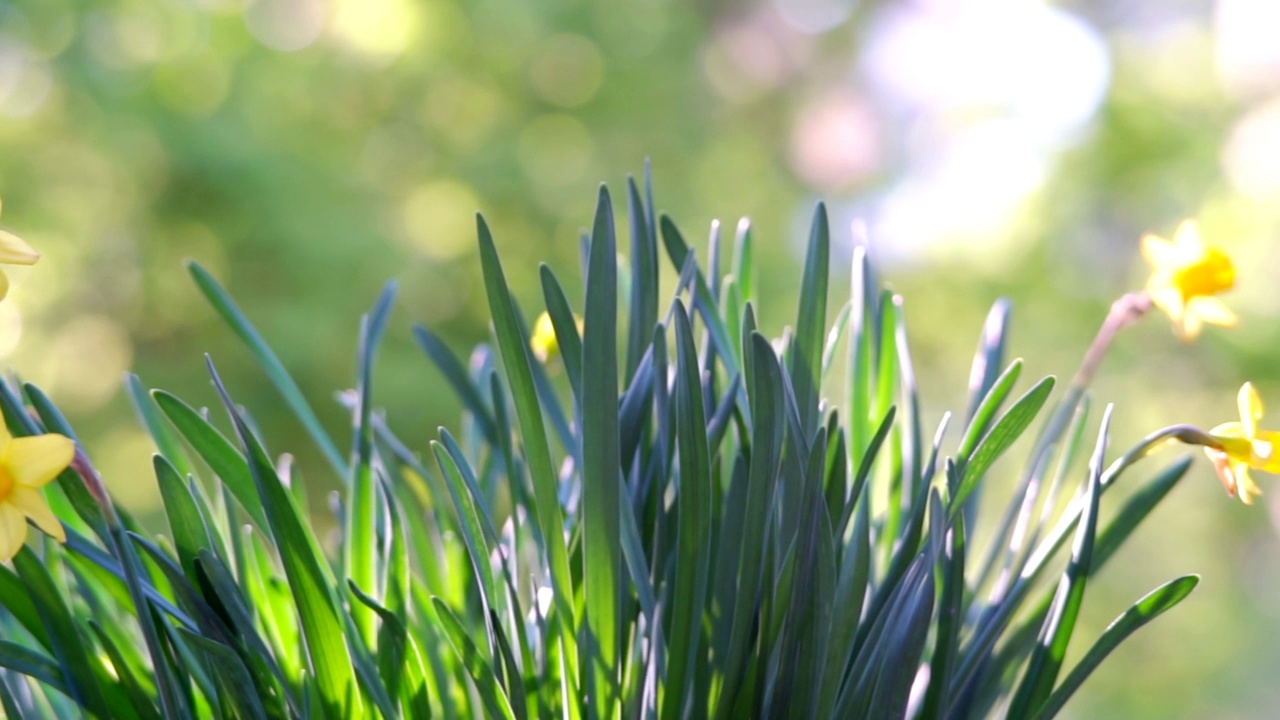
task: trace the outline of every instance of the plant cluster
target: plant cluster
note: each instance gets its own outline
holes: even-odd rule
[[[611,197],[601,188],[592,229],[582,237],[585,297],[576,307],[550,267],[540,268],[545,313],[527,314],[511,293],[488,225],[478,219],[479,250],[494,337],[463,360],[426,326],[412,329],[417,342],[466,407],[460,426],[426,442],[422,428],[402,428],[374,408],[374,364],[396,291],[390,283],[361,323],[354,391],[341,394],[354,430],[345,449],[327,433],[288,371],[219,283],[197,263],[188,266],[196,285],[245,346],[319,448],[342,492],[328,519],[308,511],[309,479],[253,423],[253,403],[239,404],[206,360],[222,406],[211,412],[129,377],[128,392],[156,447],[153,465],[168,528],[154,534],[115,506],[72,428],[40,388],[13,380],[0,383],[0,554],[12,564],[0,568],[0,705],[7,717],[192,718],[874,718],[1053,717],[1118,643],[1187,596],[1199,580],[1190,574],[1162,585],[1121,613],[1071,668],[1064,664],[1088,584],[1189,469],[1188,457],[1150,474],[1101,522],[1103,497],[1149,453],[1172,439],[1205,447],[1229,491],[1247,502],[1258,492],[1248,469],[1277,472],[1276,434],[1258,429],[1262,403],[1248,384],[1241,391],[1241,420],[1207,432],[1175,424],[1113,458],[1107,449],[1109,407],[1094,431],[1086,388],[1117,331],[1158,306],[1185,337],[1234,319],[1214,296],[1235,284],[1231,260],[1185,224],[1170,243],[1149,235],[1143,248],[1155,271],[1147,288],[1117,301],[1072,383],[1051,403],[1054,379],[1043,378],[1015,397],[1024,364],[1006,357],[1009,305],[998,301],[980,335],[965,410],[926,429],[914,375],[902,298],[879,284],[861,247],[854,254],[848,299],[830,312],[831,238],[824,207],[814,212],[794,324],[776,339],[758,328],[753,239],[748,223],[739,224],[727,268],[720,267],[722,236],[713,228],[704,264],[671,218],[657,215],[648,179],[627,186],[628,263],[621,263]],[[1006,497],[979,503],[994,467],[1039,418],[1039,428]],[[0,262],[34,262],[36,254],[14,236],[0,233]],[[664,295],[659,283],[663,256],[679,275]],[[334,552],[316,528],[335,522],[341,532]],[[28,517],[44,538],[26,545]]]

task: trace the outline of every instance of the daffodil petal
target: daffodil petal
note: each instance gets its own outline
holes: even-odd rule
[[[9,281],[6,275],[0,270],[0,300],[3,300],[7,295],[9,288]]]
[[[1202,326],[1202,321],[1199,315],[1191,312],[1187,312],[1182,315],[1180,323],[1175,322],[1175,330],[1179,338],[1185,342],[1189,342],[1195,340],[1200,333]]]
[[[27,532],[27,525],[25,516],[16,508],[6,503],[0,505],[0,561],[10,561],[21,548],[25,541]]]
[[[66,534],[63,526],[51,509],[41,493],[34,489],[17,486],[12,491],[7,500],[9,504],[21,511],[24,515],[32,520],[42,531],[63,543],[66,543]]]
[[[1263,414],[1263,409],[1260,397],[1251,382],[1246,382],[1241,387],[1238,393],[1237,400],[1238,408],[1245,437],[1253,438],[1257,433],[1257,424]]]
[[[1236,464],[1234,471],[1237,482],[1237,492],[1240,499],[1244,504],[1249,505],[1253,503],[1253,498],[1262,494],[1260,487],[1253,481],[1247,465],[1243,464]]]
[[[1154,276],[1148,284],[1148,291],[1153,303],[1172,318],[1175,323],[1179,323],[1181,318],[1185,311],[1186,306],[1180,291],[1175,287]]]
[[[26,265],[32,265],[40,258],[40,254],[19,237],[6,231],[0,230],[0,263]]]
[[[1198,223],[1192,219],[1187,219],[1180,223],[1174,234],[1172,246],[1185,256],[1192,256],[1202,251],[1204,247],[1199,231]]]
[[[1238,316],[1225,305],[1222,301],[1215,297],[1201,295],[1191,299],[1188,303],[1188,312],[1195,314],[1202,322],[1224,327],[1233,327],[1238,324]]]
[[[1153,269],[1160,269],[1167,268],[1176,263],[1177,255],[1174,245],[1165,239],[1153,234],[1147,234],[1141,237],[1141,247],[1144,258]]]
[[[12,440],[5,458],[10,473],[16,486],[31,488],[41,488],[68,467],[74,457],[75,447],[74,441],[60,434],[46,434],[40,436],[16,438]]]

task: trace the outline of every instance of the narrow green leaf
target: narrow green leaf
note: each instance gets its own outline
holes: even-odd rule
[[[687,243],[673,221],[664,214],[660,220],[661,233],[664,245],[671,260],[676,268],[685,268],[687,262],[694,262],[692,274],[694,309],[705,324],[715,348],[717,355],[721,358],[729,375],[739,374],[740,370],[735,360],[736,356],[731,345],[728,332],[718,312],[716,300]]]
[[[748,375],[748,394],[752,407],[751,457],[748,469],[746,499],[742,519],[727,518],[726,523],[739,522],[742,529],[737,575],[737,593],[732,608],[732,620],[725,667],[725,682],[716,718],[727,718],[741,687],[746,668],[751,659],[748,643],[759,603],[770,524],[768,514],[781,463],[783,414],[782,370],[772,346],[761,334],[753,332],[744,353]]]
[[[999,298],[993,305],[987,316],[971,368],[969,383],[969,402],[965,417],[966,423],[972,427],[979,408],[997,382],[997,374],[1002,366],[1007,340],[1007,329],[1013,305],[1008,298]],[[985,431],[986,421],[980,421],[978,433]]]
[[[247,668],[237,653],[228,646],[199,634],[179,629],[180,636],[210,659],[209,666],[218,678],[222,689],[220,698],[233,704],[238,710],[238,715],[249,720],[267,720],[268,716],[256,691],[256,686]]]
[[[962,462],[966,462],[972,456],[994,420],[997,413],[1019,378],[1024,362],[1019,358],[1014,360],[991,384],[986,392],[979,400],[970,414],[969,420],[957,450],[957,457]]]
[[[1011,703],[1010,717],[1027,717],[1047,699],[1052,691],[1065,656],[1084,595],[1092,559],[1098,519],[1098,509],[1112,407],[1108,406],[1104,412],[1094,456],[1091,463],[1084,514],[1077,530],[1071,559],[1058,587],[1058,592],[1041,632],[1038,642],[1028,663],[1027,671]]]
[[[618,397],[616,241],[611,203],[606,187],[600,186],[586,281],[586,310],[582,351],[582,392],[583,495],[581,512],[585,633],[578,639],[589,660],[589,669],[584,669],[585,689],[589,699],[588,718],[613,718],[620,701],[620,678],[617,663],[624,573],[619,535],[621,502]]]
[[[184,573],[191,582],[195,581],[195,560],[201,548],[212,547],[207,528],[188,487],[164,455],[157,454],[153,456],[153,465],[170,530]]]
[[[181,477],[195,475],[195,471],[173,430],[164,422],[152,396],[144,387],[136,374],[129,374],[126,378],[126,388],[132,404],[160,452],[169,462]],[[28,390],[29,394],[34,387],[29,386]]]
[[[104,698],[90,660],[90,650],[79,633],[74,619],[60,592],[42,561],[29,548],[23,547],[14,557],[12,562],[34,604],[43,623],[62,677],[66,694],[87,710],[102,717],[109,717],[110,709]]]
[[[1141,599],[1111,623],[1096,642],[1051,695],[1036,711],[1033,720],[1049,720],[1057,714],[1074,693],[1111,652],[1133,633],[1179,603],[1189,595],[1199,582],[1199,575],[1187,575],[1175,579],[1159,587]]]
[[[631,262],[632,272],[628,322],[627,358],[625,379],[628,383],[633,378],[648,347],[653,328],[657,323],[659,296],[659,282],[656,237],[649,225],[648,212],[633,178],[628,177],[628,212],[631,242]]]
[[[548,266],[543,263],[540,267],[540,274],[547,311],[552,322],[565,371],[578,402],[582,402],[582,382],[583,366],[582,343],[577,322],[563,289],[558,280]]]
[[[829,276],[830,236],[827,212],[824,204],[819,202],[814,211],[805,263],[800,286],[800,296],[795,335],[789,349],[788,368],[794,387],[802,425],[806,438],[812,435],[817,425],[821,370],[823,358]]]
[[[179,398],[162,390],[153,390],[152,395],[160,409],[179,432],[222,481],[257,525],[265,529],[268,525],[262,502],[247,464],[231,443],[198,412]]]
[[[356,403],[347,501],[343,541],[343,577],[374,597],[381,597],[383,590],[379,569],[378,525],[381,518],[376,484],[372,471],[373,433],[371,423],[373,365],[396,292],[396,286],[393,280],[387,284],[369,314],[362,318],[358,345]],[[372,650],[376,641],[375,617],[371,610],[355,604],[351,609],[351,617],[366,646]]]
[[[661,710],[661,717],[681,717],[692,686],[691,680],[699,651],[704,604],[709,574],[709,535],[711,522],[710,467],[706,442],[706,422],[701,389],[700,370],[688,316],[678,303],[674,308],[677,350],[676,385],[676,427],[680,451],[675,570],[667,670]]]
[[[484,657],[471,639],[467,630],[446,603],[436,596],[432,600],[435,611],[455,653],[471,677],[486,709],[488,718],[502,718],[506,720],[514,720],[514,714],[507,697],[497,680],[489,658]]]
[[[1017,401],[982,439],[972,454],[965,461],[962,479],[952,498],[950,511],[953,516],[963,507],[964,502],[993,463],[1017,440],[1030,424],[1043,405],[1054,385],[1053,377],[1045,377]]]
[[[0,666],[27,676],[40,682],[57,691],[74,698],[73,692],[64,681],[63,669],[58,662],[40,653],[21,644],[0,639]],[[21,715],[11,716],[21,718]]]
[[[289,490],[283,486],[272,464],[231,399],[210,359],[208,369],[221,399],[234,425],[268,520],[268,526],[277,547],[289,549],[281,557],[289,587],[297,607],[307,651],[316,679],[324,718],[358,718],[364,716],[364,707],[358,690],[351,657],[344,641],[345,635],[338,602],[334,594],[334,581],[318,548],[316,540]]]
[[[88,625],[106,654],[115,674],[119,679],[121,688],[130,700],[131,711],[142,720],[160,720],[161,715],[135,672],[135,668],[128,663],[119,647],[103,630],[100,624],[90,619]],[[147,668],[139,668],[145,673]]]
[[[241,340],[290,408],[299,419],[339,477],[347,477],[348,470],[335,444],[326,432],[295,382],[262,337],[224,289],[207,270],[195,261],[187,261],[187,268],[197,286],[215,310]]]
[[[534,382],[526,335],[522,332],[491,234],[482,216],[477,215],[479,247],[489,305],[498,341],[498,347],[516,408],[523,448],[534,491],[534,509],[551,577],[555,608],[562,620],[557,625],[569,677],[578,678],[577,648],[572,625],[574,614],[570,600],[575,595],[567,551],[563,538],[564,520],[558,494],[558,479],[552,464],[542,412]]]
[[[425,326],[415,325],[413,329],[414,338],[428,356],[436,365],[454,391],[480,427],[483,434],[490,443],[496,443],[498,439],[492,412],[483,400],[477,387],[471,380],[465,367],[440,339]]]

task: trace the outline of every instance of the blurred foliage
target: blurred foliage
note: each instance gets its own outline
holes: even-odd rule
[[[1242,378],[1254,381],[1265,399],[1280,398],[1280,370],[1271,351],[1280,341],[1280,301],[1265,270],[1280,266],[1280,182],[1273,167],[1280,141],[1279,78],[1269,0],[1023,3],[1006,0],[679,2],[652,0],[625,3],[411,0],[0,0],[0,180],[5,224],[46,254],[33,270],[13,272],[14,290],[0,309],[0,356],[57,398],[96,455],[115,492],[142,516],[157,506],[146,439],[131,421],[119,380],[131,368],[151,386],[191,389],[191,400],[216,405],[199,354],[211,351],[230,386],[284,450],[299,451],[301,472],[321,466],[267,383],[200,300],[180,265],[196,257],[229,287],[312,398],[354,384],[357,319],[389,276],[404,288],[380,362],[379,397],[407,439],[424,439],[460,410],[409,339],[409,319],[425,321],[456,347],[485,339],[487,320],[472,237],[472,213],[482,209],[502,238],[509,265],[575,267],[590,187],[653,160],[660,205],[689,229],[751,211],[763,269],[798,264],[800,231],[814,196],[832,203],[836,263],[848,261],[848,222],[862,217],[884,274],[908,297],[922,393],[945,407],[961,396],[973,334],[994,297],[1014,298],[1012,354],[1030,354],[1029,372],[1070,374],[1111,299],[1141,282],[1136,238],[1146,230],[1168,235],[1183,216],[1199,217],[1207,240],[1229,246],[1240,267],[1239,290],[1227,298],[1244,318],[1238,332],[1213,331],[1189,349],[1152,319],[1120,338],[1094,387],[1099,401],[1116,401],[1115,442],[1125,446],[1154,427],[1181,421],[1209,426],[1234,416],[1233,393]],[[1264,513],[1280,518],[1279,491],[1251,512],[1226,501],[1202,462],[1132,550],[1115,563],[1117,601],[1084,618],[1099,624],[1158,580],[1190,568],[1205,574],[1200,591],[1162,633],[1137,639],[1113,660],[1128,672],[1093,684],[1077,701],[1081,717],[1267,717],[1280,698],[1267,670],[1280,660],[1280,552]],[[763,327],[775,332],[789,319],[797,291],[788,272],[762,273]],[[517,297],[537,298],[536,272],[512,274]],[[337,402],[316,409],[331,432],[348,423]],[[1169,639],[1199,648],[1195,660],[1170,660]]]

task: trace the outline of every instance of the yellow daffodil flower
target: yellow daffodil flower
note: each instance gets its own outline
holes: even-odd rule
[[[530,347],[536,358],[544,364],[559,354],[559,344],[551,318],[547,312],[542,312],[535,322],[530,340]],[[580,334],[583,330],[583,320],[575,314],[574,318]]]
[[[0,561],[8,561],[22,548],[27,536],[27,518],[31,519],[40,529],[60,542],[67,541],[64,529],[47,504],[39,489],[50,482],[69,466],[75,454],[75,443],[61,434],[49,434],[14,439],[0,421]]]
[[[1280,432],[1260,430],[1257,426],[1263,414],[1263,404],[1251,383],[1244,383],[1237,397],[1241,421],[1224,423],[1210,430],[1209,434],[1223,445],[1221,450],[1210,448],[1205,449],[1229,495],[1238,497],[1246,504],[1251,504],[1254,497],[1261,494],[1261,490],[1250,476],[1249,469],[1280,475]]]
[[[0,264],[32,265],[39,259],[40,255],[24,241],[20,238],[3,230],[0,230]],[[9,284],[7,276],[0,272],[0,301],[7,295]]]
[[[1142,253],[1153,271],[1146,288],[1153,303],[1170,316],[1177,336],[1186,341],[1195,339],[1204,323],[1229,327],[1236,324],[1237,317],[1215,296],[1233,287],[1235,274],[1231,258],[1221,250],[1204,244],[1195,221],[1189,219],[1181,222],[1171,242],[1150,233],[1142,237]]]

